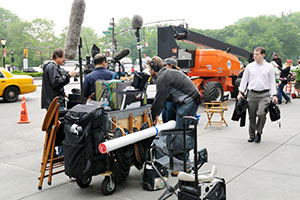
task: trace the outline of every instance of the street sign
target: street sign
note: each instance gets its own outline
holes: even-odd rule
[[[111,32],[109,31],[103,31],[103,34],[111,34]]]

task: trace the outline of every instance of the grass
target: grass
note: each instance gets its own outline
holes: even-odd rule
[[[13,72],[12,70],[12,74],[19,75],[29,75],[33,77],[42,77],[43,73],[42,72],[32,73],[26,73],[22,71],[18,70],[14,70]]]

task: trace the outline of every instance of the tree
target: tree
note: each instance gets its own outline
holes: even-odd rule
[[[273,52],[277,52],[280,56],[282,60],[289,59],[295,60],[299,58],[300,54],[300,11],[293,13],[282,13],[279,17],[273,15],[269,16],[247,17],[237,20],[237,22],[222,29],[209,30],[191,29],[191,30],[250,51],[258,46],[262,46],[266,48],[267,52],[266,59],[270,60]],[[36,19],[30,22],[21,20],[18,16],[0,7],[0,36],[5,38],[7,41],[6,45],[7,51],[14,50],[15,65],[22,68],[23,51],[25,47],[29,48],[29,66],[36,66],[40,65],[42,60],[47,60],[51,58],[51,54],[54,48],[64,48],[64,44],[66,39],[67,27],[65,27],[57,37],[54,33],[54,22],[46,19]],[[117,42],[116,52],[128,47],[131,51],[130,57],[135,61],[138,57],[138,52],[136,44],[135,30],[131,29],[131,22],[129,18],[125,17],[117,21],[115,27],[115,38]],[[112,34],[98,35],[91,27],[82,27],[81,35],[83,44],[82,50],[83,60],[86,54],[91,54],[91,48],[94,43],[99,47],[102,53],[112,48]],[[157,54],[157,26],[147,26],[140,29],[140,42],[142,47],[141,51],[143,56],[144,54],[151,57]],[[197,46],[178,41],[177,42],[180,48],[187,49],[194,49],[198,48]],[[6,63],[11,65],[8,52]],[[1,50],[0,59],[3,56]],[[42,54],[37,54],[38,50]]]

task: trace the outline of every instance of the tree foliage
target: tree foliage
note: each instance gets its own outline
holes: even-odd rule
[[[258,46],[262,46],[266,48],[267,52],[266,58],[271,61],[272,52],[277,52],[282,59],[292,59],[295,64],[300,55],[300,11],[293,13],[282,13],[281,16],[269,16],[247,17],[237,20],[237,22],[222,29],[212,30],[205,30],[191,29],[191,30],[250,51]],[[43,60],[50,60],[52,51],[56,48],[64,48],[68,27],[65,27],[57,37],[54,32],[54,22],[46,19],[36,19],[30,22],[21,19],[10,11],[0,8],[0,38],[5,38],[7,41],[6,46],[7,52],[6,63],[11,65],[11,59],[10,50],[14,50],[15,65],[22,69],[23,51],[26,47],[29,51],[29,66],[37,66],[41,64]],[[130,19],[126,17],[115,22],[115,30],[116,48],[116,52],[128,47],[131,51],[130,57],[134,60],[138,57],[137,41],[135,35],[135,30],[132,29]],[[98,35],[95,30],[89,27],[82,27],[81,35],[82,39],[82,55],[84,60],[86,55],[91,56],[91,48],[94,43],[100,48],[102,54],[112,50],[112,35],[108,34]],[[157,55],[157,26],[147,26],[139,30],[141,41],[140,40],[142,57]],[[189,49],[193,49],[198,48],[193,45],[177,41],[178,45],[182,48]],[[2,50],[0,54],[1,62],[2,60]],[[106,30],[110,31],[108,25]]]

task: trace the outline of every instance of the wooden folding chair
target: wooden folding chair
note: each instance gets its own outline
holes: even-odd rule
[[[219,125],[221,130],[222,128],[222,124],[225,124],[228,128],[228,125],[224,117],[224,112],[227,111],[228,97],[229,96],[224,96],[223,99],[223,101],[215,101],[207,102],[205,103],[205,107],[204,111],[207,115],[208,121],[205,127],[205,130],[208,126],[209,125]],[[219,113],[221,118],[221,120],[219,121],[212,121],[212,118],[214,114],[216,114]]]
[[[53,158],[54,156],[54,152],[56,137],[57,130],[58,130],[61,123],[58,119],[59,115],[59,106],[60,106],[58,102],[59,98],[57,97],[55,98],[54,98],[50,105],[44,118],[44,120],[42,126],[42,131],[46,131],[44,144],[42,160],[41,165],[41,173],[39,179],[38,177],[39,181],[38,189],[42,189],[42,186],[44,178],[48,177],[48,184],[51,185],[52,179],[52,175],[58,174],[62,172],[64,172],[64,157]],[[56,172],[52,170],[57,169]],[[48,170],[48,174],[44,174],[47,172]],[[48,153],[51,152],[50,154]]]

